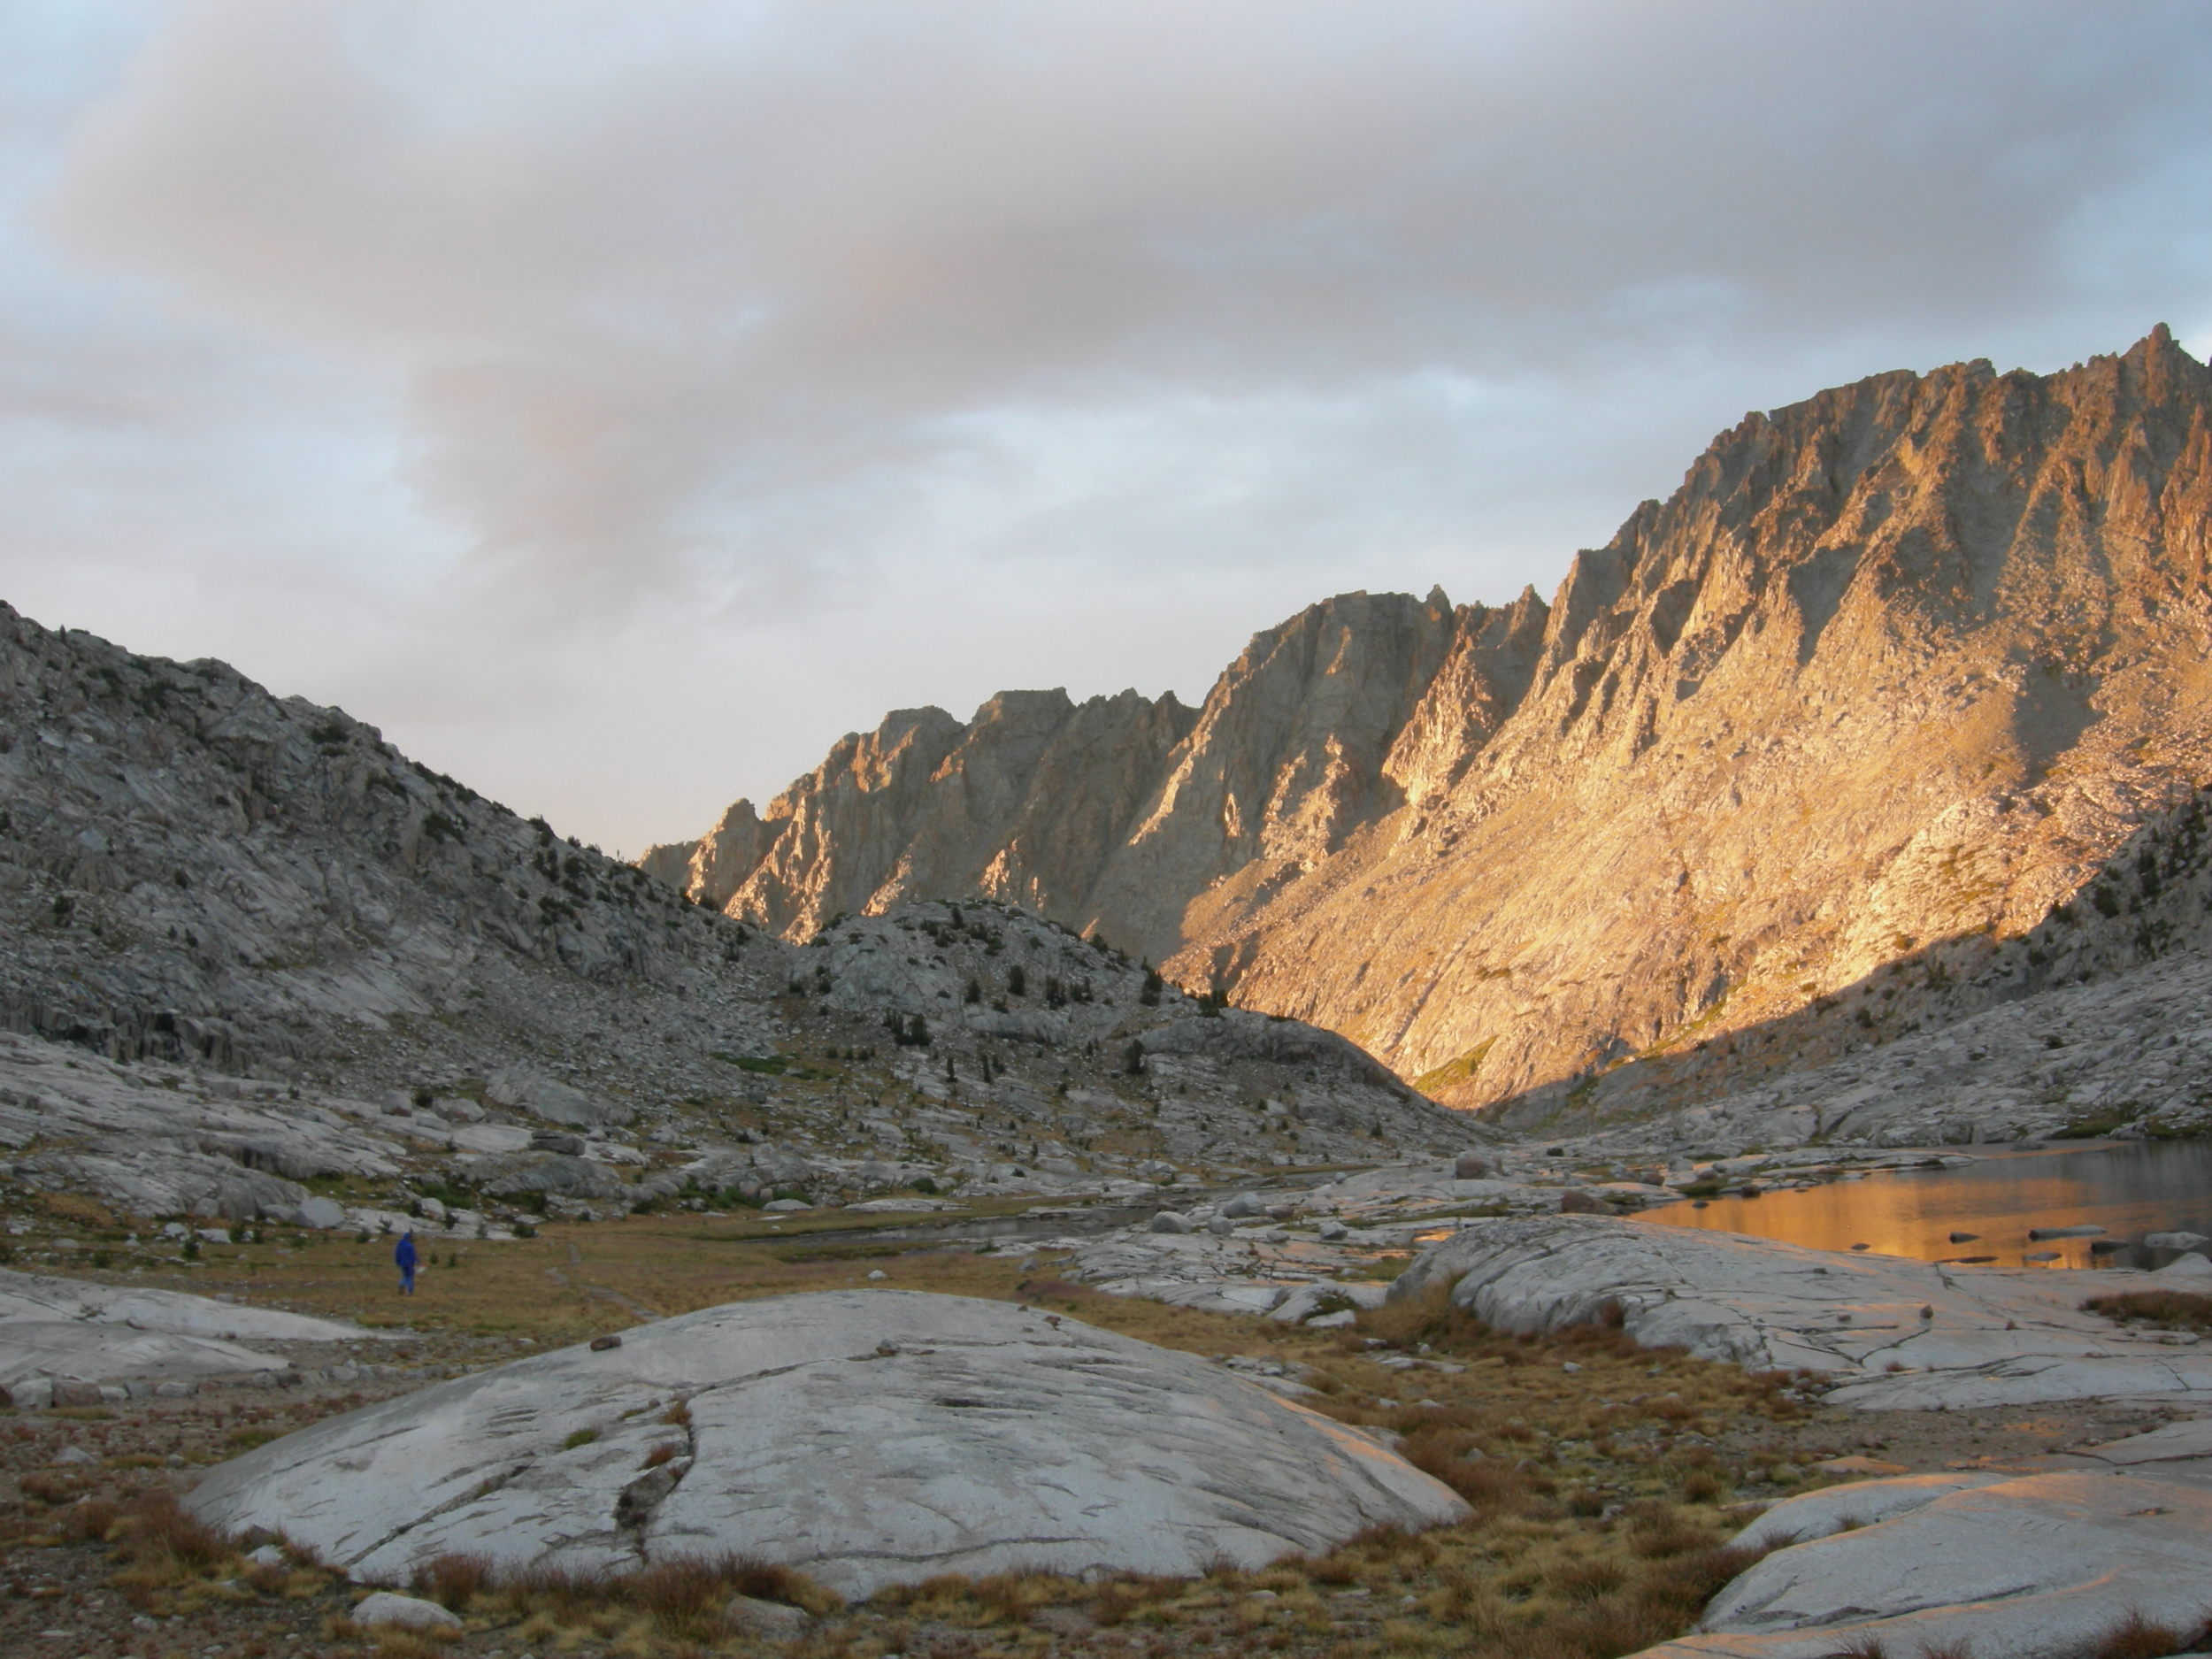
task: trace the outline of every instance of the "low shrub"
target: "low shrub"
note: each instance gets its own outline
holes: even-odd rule
[[[2181,1291],[2151,1290],[2090,1297],[2081,1304],[2082,1310],[2101,1314],[2116,1321],[2181,1330],[2212,1331],[2212,1297]]]

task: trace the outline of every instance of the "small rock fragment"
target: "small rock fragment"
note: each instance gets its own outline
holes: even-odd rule
[[[595,1352],[606,1351],[620,1348],[622,1344],[622,1339],[619,1335],[609,1333],[594,1338],[589,1344],[590,1350]]]

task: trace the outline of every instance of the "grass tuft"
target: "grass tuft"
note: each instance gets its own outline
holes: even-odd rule
[[[434,1601],[458,1614],[490,1588],[493,1578],[492,1565],[488,1557],[474,1554],[442,1555],[415,1567],[411,1586],[416,1594]]]
[[[168,1489],[156,1486],[140,1494],[112,1529],[119,1532],[125,1557],[138,1572],[172,1580],[203,1576],[228,1563],[235,1553],[229,1540],[185,1510]]]
[[[2138,1324],[2176,1330],[2212,1331],[2212,1297],[2174,1290],[2150,1290],[2093,1296],[2081,1303],[2082,1310],[2097,1313],[2121,1323]]]
[[[2093,1659],[2162,1659],[2195,1651],[2212,1632],[2202,1620],[2186,1631],[2149,1620],[2139,1610],[2131,1611],[2121,1624],[2106,1635],[2093,1651]]]

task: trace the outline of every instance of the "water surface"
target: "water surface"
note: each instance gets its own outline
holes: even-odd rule
[[[1996,1266],[2162,1267],[2177,1253],[2142,1248],[2136,1241],[2150,1232],[2186,1231],[2212,1235],[2212,1142],[2169,1141],[2038,1151],[1999,1151],[1965,1166],[1880,1171],[1802,1190],[1712,1199],[1701,1210],[1686,1201],[1641,1212],[1643,1220],[1763,1236],[1822,1249],[1847,1251],[1861,1243],[1876,1252],[1933,1261],[1989,1256]],[[2028,1240],[2029,1229],[2099,1224],[2107,1230],[2101,1239]],[[2127,1249],[2093,1251],[2092,1243],[2125,1241]],[[1952,1242],[1954,1231],[1978,1234],[1973,1241]]]

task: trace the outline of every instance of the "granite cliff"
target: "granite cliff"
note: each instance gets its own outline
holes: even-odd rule
[[[1075,706],[1060,693],[1008,694],[964,726],[936,709],[903,712],[834,751],[759,815],[742,802],[699,844],[655,851],[647,865],[721,908],[799,939],[835,914],[926,895],[1008,896],[1160,958],[1185,985],[1228,987],[1240,1004],[1337,1029],[1454,1103],[1559,1102],[1630,1061],[1697,1052],[1707,1090],[1733,1086],[1737,1033],[1768,1031],[1906,959],[1965,974],[2094,880],[2138,830],[2208,779],[2212,377],[2161,327],[2130,350],[2046,376],[1974,363],[1878,375],[1745,421],[1717,439],[1668,500],[1640,504],[1607,546],[1581,553],[1549,606],[1532,592],[1503,609],[1355,593],[1322,603],[1256,638],[1194,713],[1129,693]],[[1852,1039],[1879,1041],[1923,1014],[1889,998]]]

